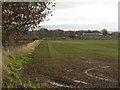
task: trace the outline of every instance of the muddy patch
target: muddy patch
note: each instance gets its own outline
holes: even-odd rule
[[[43,60],[44,61],[39,63],[39,61],[38,62],[37,61],[33,63],[36,63],[36,66],[39,66],[39,67],[36,68],[35,66],[33,66],[34,64],[29,65],[29,67],[26,69],[27,73],[25,72],[23,74],[25,74],[26,73],[27,76],[29,76],[29,77],[34,79],[35,77],[39,77],[39,80],[42,81],[48,84],[48,85],[50,85],[50,87],[53,87],[54,88],[54,87],[57,88],[57,87],[63,87],[63,88],[79,88],[80,87],[80,88],[100,88],[101,86],[102,88],[106,88],[107,87],[107,88],[116,87],[117,86],[117,82],[115,82],[117,80],[117,73],[116,73],[117,72],[117,64],[114,63],[94,62],[94,61],[76,61],[76,62],[71,62],[70,64],[69,63],[67,63],[64,65],[64,63],[61,63],[63,65],[59,66],[60,63],[55,64],[55,66],[48,67],[49,65],[52,65],[52,62],[51,63],[48,63],[48,61],[47,62],[45,62],[45,60]],[[44,64],[43,62],[45,62],[45,65],[44,66],[42,66]],[[45,69],[42,68],[40,67],[44,67]],[[40,63],[43,63],[43,64],[40,64]],[[48,64],[46,65],[46,63]],[[58,65],[59,67],[57,67]],[[31,70],[30,68],[32,68]]]

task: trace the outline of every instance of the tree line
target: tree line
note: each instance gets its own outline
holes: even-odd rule
[[[32,31],[33,34],[34,32],[37,37],[38,35],[38,38],[50,38],[63,37],[73,37],[77,35],[78,36],[82,35],[84,33],[102,33],[103,35],[107,35],[108,33],[106,29],[100,30],[102,31],[96,30],[85,30],[73,31],[71,30],[65,31],[61,29],[49,30],[45,28],[42,28],[38,30],[33,31],[35,30]]]

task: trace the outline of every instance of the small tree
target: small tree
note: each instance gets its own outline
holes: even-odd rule
[[[101,30],[101,32],[103,35],[107,35],[108,33],[106,29],[102,29],[104,30]]]
[[[9,37],[12,33],[13,35],[13,30],[14,30],[14,34],[16,34],[14,38],[17,39],[16,37],[22,33],[20,32],[25,32],[29,27],[34,26],[34,27],[38,25],[43,21],[45,20],[46,16],[51,15],[52,15],[51,12],[55,9],[51,7],[55,7],[55,3],[53,1],[47,0],[43,2],[3,2],[2,5],[2,31],[3,29],[2,34],[3,36],[2,41],[4,46],[9,43],[10,43]]]

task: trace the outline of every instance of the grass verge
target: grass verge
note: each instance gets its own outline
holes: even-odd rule
[[[33,42],[19,48],[8,51],[3,50],[3,66],[2,64],[3,70],[3,88],[24,88],[28,87],[39,88],[40,86],[41,85],[37,82],[37,78],[35,81],[35,82],[30,81],[30,80],[23,77],[21,75],[22,70],[24,67],[32,57],[32,53],[37,46],[38,46],[41,41],[37,40]]]

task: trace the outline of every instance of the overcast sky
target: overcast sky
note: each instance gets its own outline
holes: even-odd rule
[[[67,24],[86,25],[93,25],[94,28],[99,29],[96,26],[97,24],[102,26],[106,24],[106,27],[104,28],[112,30],[117,30],[118,14],[118,1],[120,0],[55,0],[56,4],[55,11],[53,11],[53,16],[51,17],[47,17],[51,20],[47,21],[45,21],[40,24],[43,25],[60,25]],[[95,24],[95,28],[94,26]],[[86,29],[88,29],[87,27]],[[84,27],[85,29],[85,26]]]

